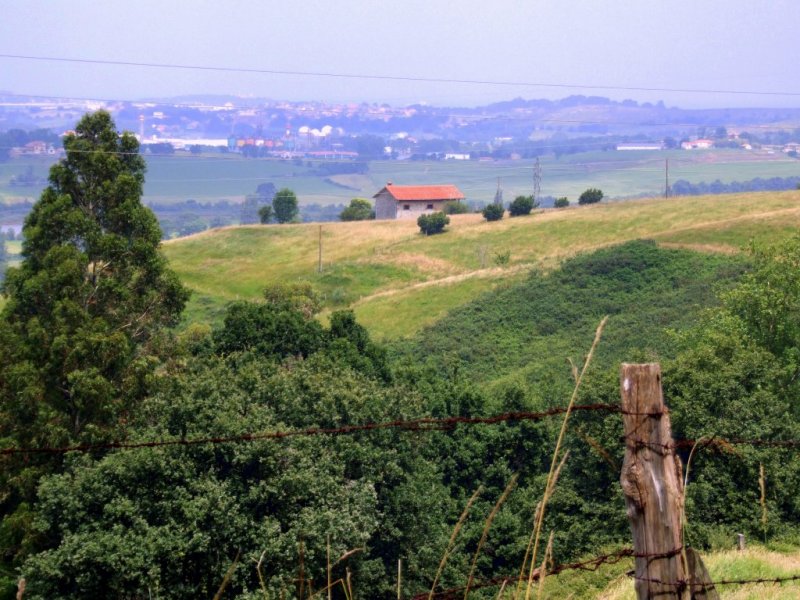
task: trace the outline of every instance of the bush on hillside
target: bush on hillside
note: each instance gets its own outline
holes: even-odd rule
[[[583,192],[580,196],[578,200],[578,204],[581,205],[599,203],[603,199],[604,195],[601,189],[594,188],[589,188]]]
[[[527,215],[531,213],[532,209],[536,207],[537,205],[532,195],[526,196],[516,196],[509,206],[509,216],[513,217]]]
[[[353,198],[350,203],[339,215],[339,219],[342,221],[355,221],[375,219],[375,212],[370,201],[362,198]]]
[[[560,197],[554,200],[554,207],[557,208],[561,208],[568,207],[570,203],[567,197]]]
[[[434,213],[420,215],[417,221],[418,226],[419,226],[422,234],[429,235],[443,232],[445,227],[450,222],[449,217],[442,212],[436,212]]]
[[[488,221],[496,221],[502,219],[505,211],[502,205],[498,204],[489,204],[482,210],[482,214],[484,218]]]

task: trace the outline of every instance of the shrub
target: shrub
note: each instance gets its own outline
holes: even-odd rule
[[[417,223],[420,228],[421,232],[427,235],[441,233],[450,221],[448,216],[443,212],[435,212],[430,214],[423,214],[418,218]]]
[[[508,249],[507,251],[498,252],[494,254],[493,260],[496,266],[506,266],[510,264],[511,253]]]
[[[560,197],[555,199],[554,203],[554,207],[557,208],[561,208],[568,207],[570,203],[567,197]]]
[[[532,210],[536,205],[533,196],[518,196],[513,200],[509,206],[509,215],[512,217],[526,215],[530,214]]]
[[[261,224],[268,224],[273,216],[273,207],[270,205],[265,205],[258,208],[258,213],[259,219]]]
[[[496,221],[502,219],[505,211],[502,205],[498,204],[489,204],[482,210],[482,214],[484,218],[488,221]]]
[[[469,212],[469,208],[466,203],[462,203],[458,201],[451,201],[444,204],[443,211],[444,213],[449,215],[454,214],[465,214]]]
[[[370,201],[362,198],[353,198],[348,206],[340,213],[339,218],[342,221],[355,221],[375,219],[375,212]]]
[[[594,188],[589,188],[583,192],[580,196],[578,200],[578,204],[581,205],[599,203],[603,198],[603,193],[600,189]]]

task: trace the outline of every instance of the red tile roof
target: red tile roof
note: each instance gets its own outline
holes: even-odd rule
[[[454,185],[419,185],[415,186],[397,185],[389,183],[374,196],[375,198],[384,191],[388,191],[393,198],[398,201],[424,201],[447,200],[463,200],[466,196]]]

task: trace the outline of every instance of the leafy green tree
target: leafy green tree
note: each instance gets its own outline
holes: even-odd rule
[[[449,217],[442,212],[435,212],[433,213],[420,215],[418,218],[417,223],[422,233],[426,235],[429,235],[443,232],[446,225],[448,225],[450,221]]]
[[[533,196],[521,196],[516,197],[509,206],[509,215],[512,217],[526,215],[530,214],[530,213],[536,205]]]
[[[722,296],[727,309],[746,325],[748,333],[759,345],[778,357],[800,364],[800,236],[796,236],[774,246],[763,248],[753,245],[750,250],[754,263],[754,269],[744,277],[740,285]]]
[[[138,399],[144,395],[153,368],[159,330],[176,322],[189,296],[159,250],[161,233],[153,213],[140,202],[146,164],[138,151],[138,143],[132,134],[118,134],[109,113],[101,111],[83,117],[72,134],[63,139],[67,156],[50,169],[49,184],[25,221],[21,267],[9,269],[4,289],[9,299],[2,313],[0,342],[0,404],[4,416],[0,425],[3,437],[23,445],[30,443],[61,444],[78,440],[95,440],[121,424]]]
[[[484,218],[488,221],[497,221],[502,219],[505,211],[504,207],[500,204],[495,204],[493,203],[488,205],[482,210],[482,214]]]
[[[289,223],[296,219],[298,212],[298,201],[294,192],[287,188],[283,188],[276,193],[273,202],[273,209],[276,221],[281,224]]]
[[[560,197],[555,199],[554,203],[554,207],[557,208],[563,208],[568,207],[570,203],[567,197]]]
[[[342,221],[352,221],[369,220],[375,218],[375,212],[370,201],[362,198],[353,198],[348,206],[340,213],[339,218]]]
[[[604,196],[603,192],[599,189],[595,188],[589,188],[583,192],[580,196],[578,200],[578,204],[582,205],[598,203],[602,200]]]
[[[265,205],[258,208],[258,213],[259,219],[261,224],[268,224],[272,220],[273,214],[273,207],[270,205]]]

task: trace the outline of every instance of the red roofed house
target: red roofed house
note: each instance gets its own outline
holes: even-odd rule
[[[374,196],[376,219],[397,219],[416,218],[423,214],[442,211],[445,203],[453,201],[459,202],[465,199],[463,193],[454,185],[429,185],[407,186],[395,185],[390,182]]]

